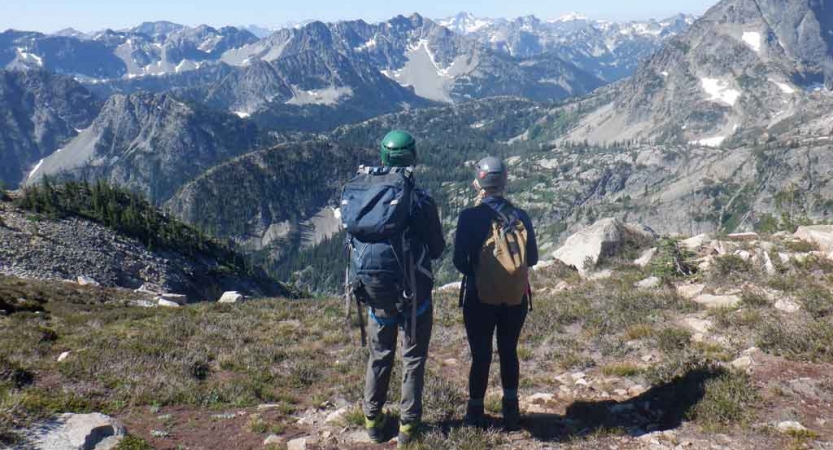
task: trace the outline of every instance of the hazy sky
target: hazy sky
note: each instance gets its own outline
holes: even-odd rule
[[[576,11],[593,18],[615,20],[650,18],[662,18],[678,12],[701,13],[718,0],[503,0],[499,1],[469,0],[426,0],[393,2],[389,0],[272,0],[204,0],[191,2],[168,0],[0,0],[0,31],[9,28],[50,32],[69,27],[89,32],[106,28],[124,28],[145,21],[168,20],[189,25],[208,24],[213,26],[254,24],[272,26],[308,19],[333,20],[361,18],[370,21],[382,21],[399,14],[419,13],[433,19],[448,16],[461,11],[469,11],[480,17],[514,17],[531,14],[544,18],[553,18],[567,12]]]

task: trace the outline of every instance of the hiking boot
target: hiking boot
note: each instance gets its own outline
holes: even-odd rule
[[[365,419],[365,427],[369,438],[373,443],[380,444],[388,441],[387,440],[385,434],[386,415],[382,413],[377,416],[378,417],[372,419],[367,417]]]
[[[508,431],[516,431],[520,429],[521,423],[521,416],[518,399],[511,400],[503,399],[502,409],[504,421],[504,428]]]
[[[466,426],[483,429],[486,428],[487,422],[485,415],[483,406],[474,406],[469,404],[467,408],[467,412],[464,418],[464,423]]]
[[[404,423],[400,425],[399,430],[397,441],[397,448],[407,448],[416,438],[419,431],[419,423],[414,423],[408,424]]]

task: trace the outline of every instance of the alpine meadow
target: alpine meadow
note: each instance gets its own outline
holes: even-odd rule
[[[503,450],[833,450],[833,0],[728,0],[641,2],[629,13],[613,0],[543,2],[528,0],[448,15],[473,5],[434,2],[387,5],[369,0],[340,5],[324,0],[295,5],[240,0],[231,11],[210,0],[195,3],[187,13],[172,3],[92,5],[31,0],[0,9],[0,49],[0,448],[27,450],[305,450],[358,449]]]

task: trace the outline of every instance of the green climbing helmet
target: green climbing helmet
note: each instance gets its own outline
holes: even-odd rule
[[[389,167],[406,167],[416,165],[416,141],[410,133],[399,130],[395,130],[388,133],[381,142],[381,157],[383,165]]]

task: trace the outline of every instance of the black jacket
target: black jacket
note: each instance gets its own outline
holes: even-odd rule
[[[418,188],[415,192],[415,209],[412,214],[412,222],[411,226],[415,234],[417,247],[415,257],[422,260],[420,265],[422,269],[417,271],[417,291],[420,297],[419,302],[427,300],[430,296],[433,289],[432,261],[441,257],[445,249],[446,245],[439,216],[438,209],[434,200],[427,191]]]
[[[514,209],[527,230],[527,262],[529,267],[535,266],[538,262],[538,251],[535,233],[532,223],[527,213],[523,210],[515,207],[502,197],[486,197],[481,205],[464,210],[459,216],[455,240],[453,261],[456,268],[466,276],[467,283],[465,287],[466,301],[480,301],[476,290],[475,269],[480,252],[491,230],[491,226],[495,208],[503,212],[508,212]]]

